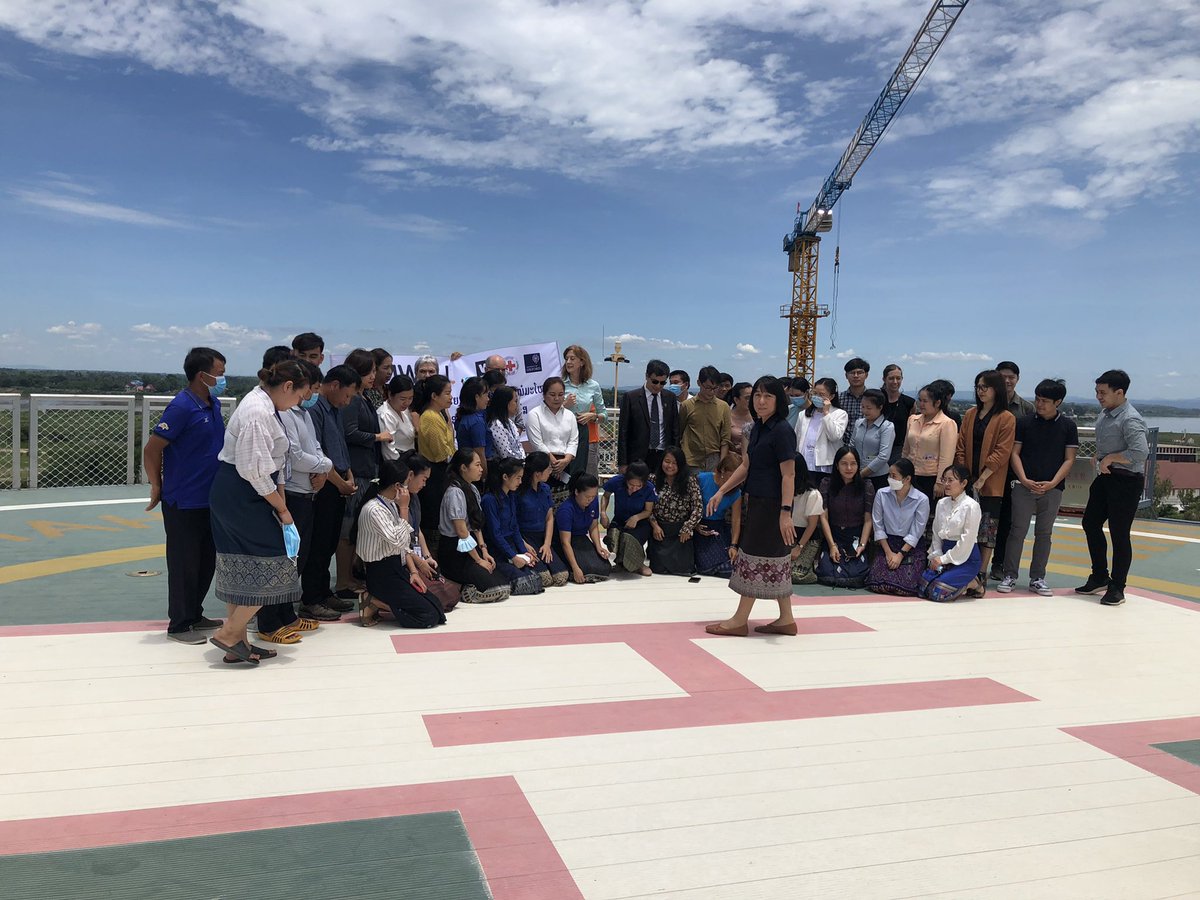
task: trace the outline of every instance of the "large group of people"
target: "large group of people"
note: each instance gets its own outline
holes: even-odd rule
[[[323,338],[308,332],[265,352],[258,384],[222,422],[225,358],[213,348],[192,348],[183,363],[188,386],[172,400],[143,451],[153,507],[162,502],[168,573],[169,639],[220,647],[225,662],[255,664],[355,608],[364,627],[386,619],[405,629],[441,626],[458,603],[486,603],[606,579],[613,573],[725,577],[740,600],[733,616],[707,627],[711,634],[743,636],[756,599],[777,600],[779,616],[756,632],[795,635],[790,599],[796,585],[819,584],[946,602],[986,596],[989,574],[1002,594],[1016,589],[1025,536],[1035,522],[1028,589],[1051,596],[1046,577],[1052,527],[1079,444],[1075,423],[1060,412],[1067,387],[1053,378],[1038,383],[1032,405],[1015,393],[1021,370],[1009,361],[975,377],[975,403],[960,417],[950,408],[955,386],[939,378],[907,396],[900,366],[888,365],[878,388],[867,387],[871,365],[859,357],[845,363],[845,390],[832,378],[772,377],[737,383],[713,366],[700,368],[694,395],[688,373],[651,359],[643,383],[620,396],[615,473],[599,480],[599,426],[608,413],[586,349],[568,346],[561,371],[544,379],[540,404],[523,412],[518,393],[506,383],[503,358],[489,356],[482,374],[453,384],[430,357],[419,358],[412,375],[396,371],[386,349],[357,349],[325,372]],[[1140,498],[1147,448],[1145,423],[1126,398],[1130,378],[1118,369],[1098,376],[1097,469],[1083,522],[1093,563],[1090,577],[1075,590],[1120,605],[1131,560],[1129,531]],[[205,617],[202,604],[214,579],[226,619]],[[1110,565],[1104,524],[1114,545]]]

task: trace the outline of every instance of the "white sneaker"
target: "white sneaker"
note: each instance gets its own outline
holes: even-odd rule
[[[1042,596],[1053,596],[1053,591],[1044,579],[1033,579],[1029,585],[1029,589],[1035,593]]]
[[[996,590],[1001,593],[1008,593],[1013,591],[1016,585],[1016,578],[1011,576],[1006,575],[996,587]]]

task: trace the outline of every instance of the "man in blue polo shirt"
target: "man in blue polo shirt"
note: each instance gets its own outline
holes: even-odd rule
[[[182,643],[205,644],[208,637],[199,632],[219,628],[223,622],[203,616],[203,604],[215,573],[215,553],[209,513],[209,492],[218,467],[217,456],[223,445],[225,429],[218,397],[225,389],[225,356],[208,347],[191,348],[183,363],[188,386],[169,403],[143,450],[143,467],[152,488],[148,512],[161,502],[166,541],[166,559],[168,579],[168,638]]]

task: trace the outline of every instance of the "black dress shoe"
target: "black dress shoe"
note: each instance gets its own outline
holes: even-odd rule
[[[1092,595],[1100,593],[1108,588],[1110,584],[1110,578],[1107,576],[1099,576],[1092,573],[1083,586],[1075,588],[1075,594]]]
[[[324,606],[337,612],[347,612],[357,608],[357,603],[335,595],[326,598],[323,602]],[[355,594],[356,599],[357,601],[357,594]]]
[[[1110,585],[1104,594],[1100,601],[1101,605],[1110,606],[1117,606],[1125,603],[1125,597],[1122,589],[1115,586]]]

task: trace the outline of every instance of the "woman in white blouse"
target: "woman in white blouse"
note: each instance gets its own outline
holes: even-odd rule
[[[385,460],[396,460],[402,454],[415,448],[416,434],[415,421],[410,411],[414,396],[414,382],[406,375],[398,372],[387,384],[387,399],[376,408],[381,428],[392,434],[393,440],[381,444],[382,455]]]
[[[301,592],[296,563],[301,540],[285,500],[289,443],[278,413],[296,407],[310,382],[308,373],[296,360],[285,360],[259,372],[260,385],[239,403],[227,426],[217,472],[210,493],[210,515],[216,554],[216,595],[227,604],[228,614],[225,622],[209,640],[225,652],[224,662],[258,664],[261,659],[277,656],[276,651],[248,644],[246,626],[261,606],[299,601]]]
[[[576,456],[580,438],[580,429],[575,415],[564,408],[566,392],[564,380],[556,376],[552,376],[544,381],[542,388],[543,403],[529,412],[526,422],[526,431],[529,442],[533,449],[547,453],[551,459],[551,482],[556,494],[556,501],[564,500],[569,479],[568,470]]]
[[[933,528],[936,549],[932,549],[928,557],[928,568],[922,577],[921,596],[936,602],[950,602],[956,600],[972,583],[979,573],[981,559],[977,539],[981,518],[980,504],[966,493],[972,472],[963,465],[951,465],[942,472],[941,481],[945,496],[937,502]]]
[[[377,482],[368,490],[358,518],[355,540],[357,555],[365,564],[366,591],[360,595],[360,624],[366,627],[377,624],[380,611],[390,614],[401,628],[431,628],[447,622],[441,603],[429,591],[412,550],[413,529],[410,520],[411,497],[406,485],[409,474],[408,466],[402,460],[386,460],[381,463]]]
[[[830,378],[821,378],[815,382],[809,394],[807,406],[797,417],[795,426],[797,453],[804,457],[809,470],[812,486],[819,488],[824,477],[832,472],[833,460],[836,451],[844,445],[843,437],[848,421],[848,414],[839,407],[837,382]]]

